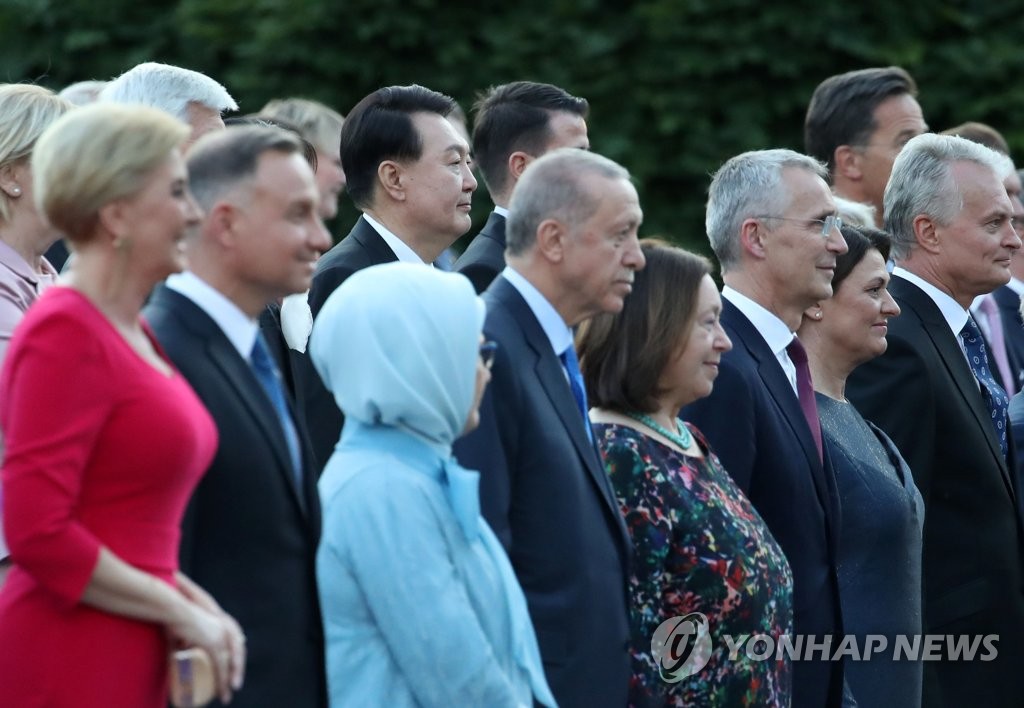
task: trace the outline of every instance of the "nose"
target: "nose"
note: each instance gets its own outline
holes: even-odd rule
[[[186,222],[189,226],[194,226],[200,223],[204,217],[203,211],[196,201],[191,192],[189,190],[186,201],[187,205],[185,216]]]
[[[730,351],[733,347],[731,340],[720,323],[716,325],[716,337],[714,342],[715,350],[723,353]]]
[[[899,316],[901,309],[888,291],[889,290],[883,290],[884,294],[882,300],[882,314],[888,317],[895,317]]]
[[[848,247],[841,233],[839,228],[832,228],[826,241],[826,247],[828,251],[838,255],[844,254],[848,251]]]
[[[638,236],[635,234],[629,239],[628,246],[623,254],[623,265],[635,271],[642,270],[647,262],[640,246]]]
[[[463,192],[467,192],[471,193],[475,191],[478,185],[478,183],[473,173],[471,168],[467,162],[463,162],[463,186],[462,188]]]
[[[1015,251],[1021,248],[1022,242],[1014,223],[1014,219],[1009,219],[1005,231],[1002,245],[1010,250]]]
[[[310,246],[321,254],[329,250],[332,245],[332,239],[322,219],[318,216],[314,216],[313,220],[314,222],[313,226],[310,230]]]

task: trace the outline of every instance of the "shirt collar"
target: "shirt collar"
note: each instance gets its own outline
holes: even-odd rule
[[[166,281],[166,286],[189,299],[204,311],[219,327],[244,360],[249,361],[258,333],[258,322],[250,318],[236,305],[217,290],[190,271],[169,276]]]
[[[40,261],[42,272],[37,272],[23,259],[21,255],[5,242],[0,241],[0,264],[25,280],[36,286],[43,282],[50,285],[57,280],[58,273],[44,256]]]
[[[493,211],[497,214],[507,219],[509,215],[509,210],[505,207],[495,205]]]
[[[363,217],[378,233],[384,240],[394,253],[400,262],[423,265],[424,261],[403,241],[396,235],[368,214],[364,212]]]
[[[894,269],[892,274],[908,281],[920,288],[937,306],[955,336],[959,336],[969,316],[968,312],[948,294],[944,292],[926,280],[898,265]]]
[[[572,332],[561,316],[539,290],[522,275],[516,271],[510,266],[506,266],[501,274],[522,296],[540,324],[555,354],[560,356],[573,342]]]
[[[1024,282],[1012,276],[1006,285],[1019,295],[1024,295]],[[1015,255],[1014,257],[1019,257]]]
[[[728,300],[746,317],[762,336],[769,347],[776,356],[783,352],[793,339],[795,335],[781,319],[758,303],[729,286],[723,286],[722,297]]]

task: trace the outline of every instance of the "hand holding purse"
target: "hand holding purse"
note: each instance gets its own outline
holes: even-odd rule
[[[169,701],[174,708],[198,708],[208,705],[216,696],[216,686],[212,661],[206,651],[200,648],[187,649],[169,652]]]

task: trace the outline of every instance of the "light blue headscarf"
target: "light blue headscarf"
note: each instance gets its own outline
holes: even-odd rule
[[[547,685],[525,600],[505,551],[479,514],[478,472],[463,469],[451,454],[451,444],[462,433],[473,402],[481,331],[486,312],[484,303],[464,276],[411,264],[394,263],[362,269],[348,278],[327,300],[314,323],[309,349],[314,365],[347,419],[338,449],[376,449],[402,459],[440,481],[456,519],[468,541],[480,541],[501,576],[509,615],[515,661],[528,673],[535,699],[548,706],[555,704]],[[320,484],[330,477],[332,458]]]

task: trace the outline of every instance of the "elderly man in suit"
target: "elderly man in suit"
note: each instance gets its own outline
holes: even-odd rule
[[[471,197],[478,184],[471,171],[468,145],[447,118],[456,105],[452,98],[418,85],[381,88],[362,99],[346,117],[341,134],[341,158],[349,195],[362,214],[346,238],[324,255],[317,267],[308,299],[314,319],[329,295],[353,273],[369,266],[396,261],[428,265],[471,227]],[[339,438],[344,419],[330,393],[324,388],[307,356],[296,369],[296,386],[312,439],[318,465],[322,470]]]
[[[235,697],[232,706],[326,706],[322,629],[315,577],[315,556],[320,530],[320,511],[312,453],[257,326],[257,317],[270,301],[309,288],[318,253],[328,248],[330,239],[318,215],[318,189],[296,136],[272,127],[233,127],[202,139],[189,154],[188,165],[194,197],[207,214],[198,232],[187,237],[188,271],[169,278],[155,293],[144,312],[163,348],[209,409],[219,429],[219,446],[213,462],[191,501],[183,525],[181,563],[242,625],[249,639],[245,686]]]
[[[836,564],[838,546],[839,508],[833,473],[822,439],[806,355],[795,333],[805,309],[832,295],[831,281],[837,256],[847,251],[835,217],[836,210],[823,164],[790,150],[765,150],[741,154],[726,162],[711,181],[705,221],[710,243],[720,263],[724,279],[722,323],[735,347],[723,356],[713,394],[685,408],[681,415],[702,429],[724,465],[764,519],[789,560],[794,576],[794,627],[796,634],[838,638],[842,631]],[[813,660],[794,662],[793,706],[839,706],[843,685],[841,662],[822,662],[820,649]]]
[[[585,393],[574,350],[572,327],[597,313],[620,311],[635,274],[645,263],[636,235],[643,215],[627,170],[606,158],[585,151],[563,148],[541,157],[526,170],[512,198],[508,223],[508,265],[483,295],[488,311],[483,333],[499,345],[490,385],[481,406],[481,426],[456,444],[456,455],[465,466],[481,471],[481,511],[507,549],[528,601],[548,679],[559,706],[624,706],[630,674],[626,585],[630,542],[586,417]]]
[[[455,264],[454,270],[468,276],[479,294],[484,291],[505,266],[505,227],[511,195],[516,183],[530,162],[548,151],[562,147],[589,149],[586,120],[589,106],[586,100],[571,95],[561,88],[549,84],[524,81],[519,81],[490,88],[476,103],[473,136],[473,153],[495,207],[484,227]]]
[[[889,290],[903,311],[889,326],[887,351],[855,371],[848,383],[847,394],[863,415],[882,427],[899,447],[910,466],[926,504],[924,543],[924,625],[928,634],[961,636],[999,635],[998,657],[990,661],[956,659],[944,645],[940,661],[926,664],[923,704],[930,706],[981,704],[988,706],[1019,706],[1024,695],[1024,676],[1019,669],[1024,658],[1019,638],[1024,632],[1024,543],[1016,478],[1011,474],[1014,449],[1007,435],[1006,396],[996,379],[977,324],[967,309],[976,296],[993,290],[1009,281],[1011,259],[1022,244],[1011,223],[1013,209],[1002,181],[1008,158],[967,139],[943,135],[922,135],[910,141],[896,160],[885,194],[885,226],[892,235],[896,265]]]

